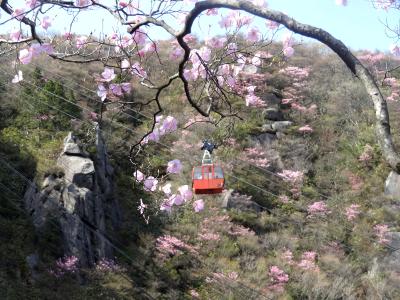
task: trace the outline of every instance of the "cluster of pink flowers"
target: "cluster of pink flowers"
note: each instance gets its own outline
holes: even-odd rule
[[[386,10],[387,10],[392,7],[396,4],[396,0],[374,0],[374,4],[379,8]]]
[[[293,258],[293,254],[291,250],[287,249],[285,251],[281,253],[281,258],[284,260],[285,264],[291,265],[292,266],[296,266],[302,269],[307,270],[311,270],[316,271],[318,270],[318,266],[316,265],[316,261],[317,253],[314,251],[307,251],[303,253],[300,260],[296,263]]]
[[[391,88],[391,93],[387,98],[388,101],[398,101],[400,98],[400,86],[397,79],[393,77],[389,77],[384,79],[383,83]],[[400,54],[400,49],[399,51],[399,56]]]
[[[156,123],[154,128],[152,132],[147,136],[143,139],[142,144],[146,144],[150,141],[153,141],[158,142],[162,136],[163,136],[168,133],[170,133],[176,130],[177,130],[178,121],[173,117],[172,116],[168,116],[164,118],[164,116],[157,116],[156,119]]]
[[[241,155],[243,160],[260,167],[267,168],[270,164],[269,160],[265,157],[265,152],[263,151],[258,147],[254,147],[250,148],[245,148]]]
[[[180,206],[192,199],[193,194],[191,190],[188,185],[183,185],[178,188],[178,192],[173,194],[171,189],[171,185],[172,184],[168,183],[161,188],[167,198],[164,199],[160,207],[161,212],[162,211],[171,212],[174,205],[176,206]]]
[[[378,243],[382,244],[386,244],[390,241],[389,240],[387,237],[387,235],[389,231],[388,225],[384,224],[378,224],[373,227],[373,228],[378,239]]]
[[[272,285],[269,286],[269,288],[279,292],[283,291],[284,286],[289,280],[289,275],[287,274],[277,266],[271,266],[269,270],[269,275],[271,278]]]
[[[56,262],[56,264],[55,269],[50,270],[49,273],[58,278],[63,276],[66,274],[72,274],[77,272],[78,270],[78,265],[79,259],[75,256],[66,256],[62,258],[59,258]]]
[[[105,68],[101,75],[102,76],[95,76],[98,86],[97,94],[103,102],[107,99],[116,101],[120,99],[123,95],[131,93],[131,85],[129,82],[118,84],[110,82],[115,79],[116,75],[113,68]]]
[[[114,272],[114,273],[123,271],[123,268],[117,264],[115,260],[106,258],[101,258],[96,265],[96,270],[100,271],[101,272]]]
[[[359,191],[362,187],[364,183],[361,177],[357,175],[350,172],[348,172],[348,180],[350,184],[352,190],[355,191]]]
[[[303,181],[304,176],[304,172],[300,171],[285,170],[281,170],[283,171],[276,174],[281,177],[285,182],[288,182],[294,185],[299,184],[301,184]]]
[[[301,261],[297,264],[297,266],[305,270],[312,270],[316,271],[319,269],[317,265],[316,267],[316,261],[317,253],[313,251],[306,251],[308,252],[304,252],[302,255]]]
[[[307,210],[309,217],[321,216],[325,216],[330,213],[330,211],[327,206],[325,202],[321,201],[317,201],[319,202],[315,202],[307,207]]]
[[[298,130],[299,132],[304,133],[309,133],[313,132],[313,128],[309,125],[307,125],[300,127]]]
[[[361,212],[360,211],[360,205],[354,204],[351,205],[345,209],[345,214],[347,218],[349,221],[353,221]]]
[[[193,253],[193,254],[197,254],[197,252],[196,248],[192,246],[173,236],[167,235],[163,235],[165,236],[158,237],[156,241],[156,248],[158,257],[162,260],[164,260],[170,257],[181,254],[184,252],[182,251],[187,251]]]
[[[33,58],[34,58],[38,56],[42,53],[52,54],[54,50],[50,43],[44,43],[42,44],[33,44],[27,49],[23,49],[19,51],[19,61],[23,64],[29,64]]]
[[[373,147],[368,144],[367,143],[364,147],[363,152],[358,159],[359,161],[364,162],[369,162],[373,157]]]
[[[198,236],[199,239],[205,241],[219,241],[220,239],[220,235],[218,233],[214,233],[207,232],[203,233],[199,233]]]
[[[293,33],[290,32],[285,35],[283,39],[283,47],[282,49],[283,53],[286,57],[290,57],[294,54],[294,50],[293,46],[294,42]]]

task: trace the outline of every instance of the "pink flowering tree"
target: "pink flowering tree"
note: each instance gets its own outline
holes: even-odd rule
[[[324,30],[305,24],[300,23],[283,13],[269,10],[264,1],[228,0],[178,1],[115,1],[110,2],[94,0],[59,1],[47,0],[27,0],[21,6],[21,1],[3,0],[0,5],[4,15],[21,28],[2,38],[1,43],[10,47],[4,51],[18,51],[16,70],[19,64],[28,64],[39,55],[46,55],[56,59],[80,64],[102,62],[105,66],[104,72],[95,78],[98,89],[99,100],[106,104],[112,102],[124,102],[124,97],[131,92],[133,82],[154,92],[146,103],[138,103],[139,108],[145,105],[155,104],[153,124],[149,132],[143,136],[139,142],[158,139],[160,134],[156,118],[164,110],[160,99],[164,90],[177,81],[181,83],[186,100],[201,116],[219,119],[230,117],[240,117],[240,109],[232,105],[230,100],[232,96],[242,98],[244,106],[255,107],[262,107],[266,105],[260,96],[260,86],[254,84],[252,80],[258,69],[272,62],[272,58],[278,56],[289,58],[295,53],[295,38],[294,33],[315,39],[326,45],[336,53],[355,76],[360,79],[372,101],[376,112],[376,132],[385,160],[395,170],[400,172],[400,158],[393,145],[386,102],[371,73],[357,57],[340,41]],[[92,35],[81,35],[67,30],[62,37],[52,38],[48,33],[56,22],[63,22],[69,28],[73,28],[74,15],[85,10],[101,11],[119,21],[121,28],[125,29],[126,33],[103,34],[99,38]],[[155,78],[156,72],[149,71],[146,57],[158,54],[160,46],[151,33],[151,28],[158,28],[168,33],[171,37],[169,60],[177,62],[172,72]],[[207,18],[217,18],[218,25],[227,32],[225,36],[209,36],[200,44],[192,34],[193,23],[206,22]],[[288,30],[277,52],[270,52],[267,47],[271,42],[275,32],[280,25]],[[375,0],[375,4],[384,9],[398,8],[398,2]],[[253,21],[256,17],[266,19],[265,27],[257,27]],[[297,110],[309,110],[314,108],[298,104]],[[18,73],[13,82],[21,82],[23,75]],[[243,37],[248,43],[244,45],[240,43],[239,36]],[[51,13],[57,9],[58,18],[54,18]],[[113,74],[118,74],[123,81],[115,79]],[[302,132],[311,132],[310,127],[305,127]],[[339,1],[339,5],[346,5],[348,1]],[[393,47],[393,53],[399,53],[398,48]],[[221,8],[229,9],[222,13]],[[135,153],[132,146],[131,156]],[[61,17],[63,11],[67,12]]]

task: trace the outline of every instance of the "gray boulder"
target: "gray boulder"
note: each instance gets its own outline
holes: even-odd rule
[[[277,108],[270,107],[270,108],[265,109],[263,112],[264,117],[266,120],[275,121],[283,121],[284,119],[284,118],[283,114],[281,110]]]
[[[394,171],[391,171],[385,182],[385,187],[384,191],[385,195],[389,196],[398,200],[400,200],[400,175]]]
[[[273,130],[278,131],[283,131],[287,129],[288,127],[292,126],[293,122],[289,121],[277,121],[273,123],[272,124],[271,126]]]
[[[246,211],[261,212],[262,210],[260,206],[255,202],[251,200],[251,197],[246,195],[242,195],[238,193],[235,193],[232,189],[228,191],[225,193],[222,205],[223,208],[232,209],[237,209],[241,211]]]

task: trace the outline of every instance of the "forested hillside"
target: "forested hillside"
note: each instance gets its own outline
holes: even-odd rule
[[[63,1],[26,1],[24,8],[16,8],[14,0],[0,2],[1,10],[30,31],[15,29],[9,34],[1,33],[0,48],[0,299],[398,299],[400,259],[400,158],[395,147],[400,143],[400,123],[397,115],[400,111],[400,48],[393,46],[390,53],[362,50],[354,51],[322,29],[300,23],[283,13],[268,9],[264,0],[152,1],[146,4],[133,1],[116,1],[112,4],[90,0]],[[79,14],[97,9],[111,15],[127,32],[81,34],[70,32]],[[46,14],[54,9],[70,19],[69,30],[62,35],[47,29],[63,18]],[[206,28],[208,17],[217,19],[202,36],[190,32],[196,22]],[[378,9],[399,9],[397,1],[373,1]],[[167,39],[154,38],[151,26],[165,30],[171,37]],[[225,34],[209,35],[216,23]],[[263,21],[262,26],[253,22],[256,16]],[[300,36],[310,37],[321,43],[304,40]],[[348,1],[335,1],[345,6]]]
[[[89,157],[96,156],[96,124],[100,123],[100,105],[88,82],[99,69],[85,70],[60,63],[41,60],[24,70],[24,81],[17,86],[10,84],[10,68],[2,67],[1,115],[1,171],[2,285],[8,299],[35,298],[84,298],[113,297],[118,299],[199,297],[205,299],[283,297],[336,298],[396,296],[396,276],[392,276],[387,231],[395,231],[398,225],[397,204],[383,194],[384,181],[389,171],[382,159],[374,134],[372,110],[360,85],[333,54],[316,45],[303,45],[290,61],[275,61],[249,76],[261,83],[264,89],[258,93],[267,104],[262,109],[241,108],[241,119],[229,121],[233,124],[215,127],[196,115],[190,106],[182,104],[180,86],[172,87],[163,95],[164,116],[173,111],[178,121],[178,129],[156,142],[151,141],[135,157],[138,168],[149,174],[158,173],[165,176],[167,162],[179,158],[184,168],[179,174],[170,174],[165,181],[176,187],[191,184],[191,168],[201,162],[201,139],[210,138],[219,143],[215,158],[225,169],[227,191],[221,196],[196,196],[195,200],[203,199],[205,208],[197,213],[190,202],[167,211],[159,211],[164,192],[149,193],[134,177],[132,163],[128,160],[129,147],[138,141],[149,125],[150,109],[138,113],[130,104],[102,111],[101,129],[113,170],[113,196],[118,202],[120,214],[114,225],[112,216],[107,216],[106,226],[112,251],[114,259],[97,257],[94,265],[82,266],[71,253],[64,253],[57,215],[47,217],[46,222],[40,229],[35,228],[29,215],[24,209],[24,196],[29,185],[36,184],[40,187],[48,176],[62,177],[63,170],[55,164],[63,149],[63,140],[71,130]],[[282,103],[288,94],[301,100],[297,109]],[[380,57],[381,62],[390,63],[391,59],[379,53],[360,53],[360,56]],[[138,85],[130,96],[138,103],[144,98]],[[398,111],[398,102],[390,102],[390,111]],[[397,123],[394,119],[394,136],[398,138]]]

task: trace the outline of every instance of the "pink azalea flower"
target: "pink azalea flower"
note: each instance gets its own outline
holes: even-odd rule
[[[309,133],[313,132],[313,129],[308,125],[306,125],[301,127],[297,130],[300,132],[305,133]]]
[[[160,210],[162,211],[166,211],[166,212],[170,213],[172,212],[172,208],[173,204],[169,199],[164,199],[164,200],[160,206]]]
[[[25,5],[31,9],[36,8],[34,7],[38,6],[38,0],[26,0]]]
[[[16,8],[13,12],[11,16],[16,18],[16,19],[20,21],[24,18],[25,14],[24,15],[25,9],[21,8]]]
[[[14,31],[10,33],[10,37],[11,41],[15,42],[19,41],[22,37],[22,34],[20,30],[15,30],[17,31]]]
[[[97,94],[101,99],[103,102],[106,99],[107,95],[107,90],[104,86],[103,84],[100,84],[98,85]]]
[[[66,40],[72,40],[73,36],[74,35],[70,32],[66,32],[63,34],[63,38]]]
[[[392,45],[390,48],[390,52],[394,55],[396,56],[400,56],[400,47],[396,45]]]
[[[193,195],[192,191],[189,187],[188,185],[183,185],[178,188],[179,193],[180,193],[184,200],[185,201],[187,201],[191,199]]]
[[[113,80],[116,76],[116,74],[114,74],[114,69],[110,68],[108,68],[106,67],[102,73],[101,74],[101,75],[103,78],[105,82],[109,82]]]
[[[266,23],[268,28],[272,30],[276,30],[279,26],[280,24],[278,23],[273,21],[267,20]]]
[[[248,40],[253,43],[259,42],[261,38],[261,34],[258,28],[254,27],[252,28],[251,28],[247,35],[247,40]]]
[[[124,59],[121,63],[121,68],[124,69],[129,69],[131,67],[130,62],[126,59]]]
[[[42,20],[41,19],[41,24],[42,28],[44,28],[45,30],[49,29],[47,28],[51,26],[51,24],[50,17],[48,16],[44,16]]]
[[[166,133],[169,133],[174,131],[177,130],[177,120],[173,117],[171,116],[167,116],[164,120],[162,126],[162,131]]]
[[[149,141],[153,141],[158,142],[160,140],[160,136],[161,136],[160,132],[158,128],[154,128],[154,130],[148,135],[148,139]]]
[[[284,56],[289,57],[293,56],[294,52],[294,48],[290,47],[285,47],[284,49],[283,47],[283,52]]]
[[[112,93],[116,96],[121,96],[123,95],[121,85],[119,84],[110,84],[110,87],[109,87]]]
[[[183,49],[179,47],[175,47],[172,51],[170,55],[170,58],[174,59],[178,59],[181,58],[184,52],[184,50]]]
[[[85,45],[87,41],[87,37],[85,36],[81,36],[77,38],[76,41],[76,47],[79,49],[83,48]]]
[[[349,221],[353,221],[360,213],[360,205],[354,204],[351,205],[345,209],[345,214],[347,218]]]
[[[180,195],[174,194],[172,195],[171,195],[169,199],[174,203],[172,204],[179,206],[183,204],[184,202],[184,200],[182,196]]]
[[[154,176],[148,176],[144,181],[144,189],[145,191],[149,191],[154,192],[157,188],[158,180],[153,177]]]
[[[195,212],[199,212],[203,210],[204,210],[205,203],[204,202],[202,199],[201,199],[194,201],[193,206],[193,207],[195,211]]]
[[[27,49],[21,49],[19,53],[19,59],[22,64],[29,64],[31,62],[32,58],[32,52]]]
[[[167,171],[168,173],[172,173],[179,174],[182,169],[182,165],[180,160],[176,159],[169,162],[168,163]]]
[[[133,174],[133,175],[135,178],[137,182],[141,182],[143,181],[145,177],[143,173],[139,170],[136,170]]]
[[[161,188],[163,192],[167,195],[171,194],[171,183],[168,183],[166,184]]]
[[[92,1],[90,0],[75,0],[75,6],[78,7],[85,7],[90,5],[91,3],[92,5]]]
[[[131,91],[131,87],[132,87],[130,83],[121,83],[120,85],[124,93],[129,94]]]

